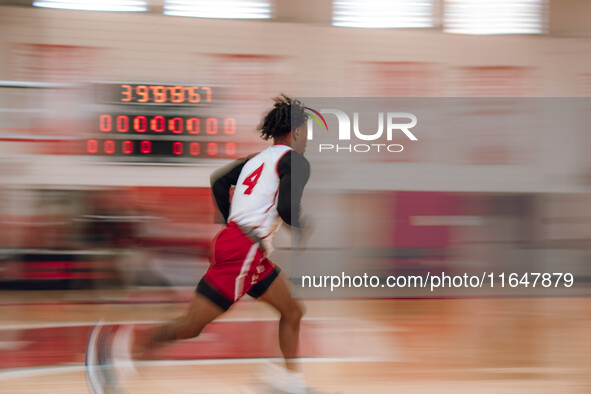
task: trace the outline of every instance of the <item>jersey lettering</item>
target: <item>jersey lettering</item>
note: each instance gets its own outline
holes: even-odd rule
[[[264,163],[263,163],[254,171],[248,176],[247,176],[243,182],[244,185],[248,186],[246,190],[245,189],[244,194],[250,195],[251,194],[259,179],[263,169],[264,165]]]

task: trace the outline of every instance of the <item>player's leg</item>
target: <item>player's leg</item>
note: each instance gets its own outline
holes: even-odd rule
[[[291,290],[288,281],[284,274],[280,272],[263,294],[258,297],[258,299],[270,305],[280,313],[279,332],[279,342],[281,351],[285,360],[286,366],[289,370],[295,371],[299,369],[297,363],[293,360],[298,356],[300,323],[304,313],[303,306],[291,296]]]
[[[217,301],[215,292],[203,280],[198,287],[194,297],[186,312],[182,316],[166,324],[156,327],[150,329],[134,343],[134,353],[139,354],[145,351],[149,351],[167,343],[175,341],[193,338],[198,336],[206,326],[222,314],[228,309],[229,305],[223,305],[223,301],[221,302]]]
[[[142,335],[136,335],[134,340],[131,326],[121,327],[115,331],[111,326],[104,330],[99,325],[93,329],[89,338],[86,360],[88,381],[95,392],[122,392],[120,380],[125,380],[134,371],[131,355],[141,357],[148,351],[170,342],[180,340],[192,338],[198,336],[205,327],[228,309],[232,303],[226,300],[203,279],[197,288],[196,293],[185,314],[175,320],[163,325],[149,329]]]
[[[136,341],[135,354],[141,355],[142,351],[148,351],[170,342],[197,337],[207,325],[226,311],[232,304],[231,298],[228,294],[228,289],[233,288],[236,277],[240,272],[242,261],[246,256],[251,243],[247,238],[243,237],[239,229],[228,227],[221,231],[214,239],[212,247],[211,266],[197,286],[194,297],[189,307],[184,315],[164,325],[150,329],[143,338]]]

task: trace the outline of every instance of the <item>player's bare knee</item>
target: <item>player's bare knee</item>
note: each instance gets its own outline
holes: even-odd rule
[[[286,312],[283,317],[291,322],[295,323],[299,323],[302,318],[303,318],[304,314],[304,309],[300,303],[294,301],[291,306]]]
[[[199,336],[203,328],[201,325],[195,324],[186,317],[179,321],[180,326],[179,335],[180,339],[188,339],[193,338]]]

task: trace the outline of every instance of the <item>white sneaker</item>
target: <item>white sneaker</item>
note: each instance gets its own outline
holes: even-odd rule
[[[97,346],[98,336],[101,329],[101,324],[99,321],[91,328],[87,342],[86,354],[85,355],[86,377],[91,392],[95,394],[100,394],[104,393],[102,386],[100,372],[100,367],[98,361],[98,351]]]
[[[133,362],[132,351],[132,346],[134,335],[133,333],[134,329],[133,325],[125,325],[118,328],[113,337],[111,348],[113,362],[113,366],[121,382],[129,380],[138,376],[138,373]]]
[[[112,326],[105,326],[101,321],[91,329],[87,346],[86,359],[86,366],[87,378],[91,391],[95,394],[121,394],[123,392],[113,368],[113,361],[111,351],[113,328]]]
[[[264,365],[262,370],[258,373],[258,379],[264,390],[263,392],[289,394],[306,394],[308,391],[303,374],[300,372],[293,372],[269,362]]]

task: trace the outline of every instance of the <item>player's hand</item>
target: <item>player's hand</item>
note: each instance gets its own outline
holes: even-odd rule
[[[315,229],[315,223],[310,217],[304,216],[300,218],[300,224],[301,226],[299,230],[299,235],[298,239],[297,248],[305,248]]]

